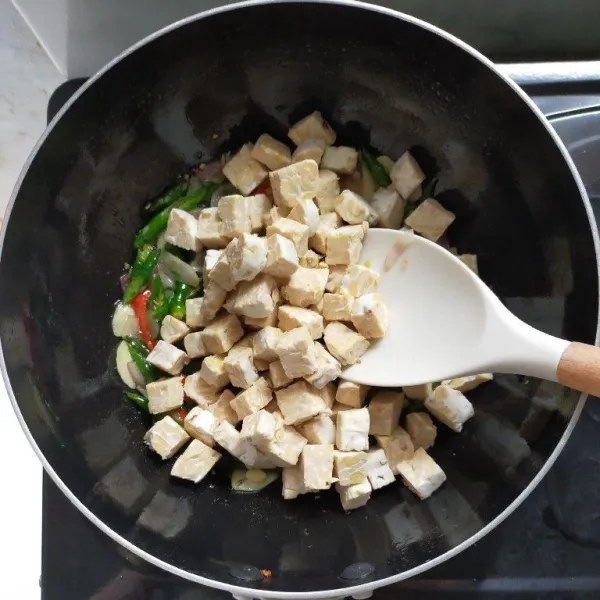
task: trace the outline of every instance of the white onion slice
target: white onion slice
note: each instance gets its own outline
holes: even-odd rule
[[[125,305],[120,302],[116,306],[112,321],[112,329],[115,336],[120,338],[139,335],[139,329],[138,322],[133,309],[130,305]]]
[[[132,389],[136,389],[136,383],[129,368],[130,364],[134,366],[132,360],[126,341],[121,341],[117,348],[116,357],[116,368],[119,375],[126,386]]]
[[[161,255],[160,262],[165,272],[171,277],[193,287],[198,287],[200,282],[198,275],[192,266],[170,253],[163,251]]]

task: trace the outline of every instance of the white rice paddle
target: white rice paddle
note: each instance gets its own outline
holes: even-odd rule
[[[455,256],[437,244],[408,232],[385,229],[371,229],[365,239],[360,262],[370,261],[371,267],[380,274],[379,292],[389,311],[389,326],[384,339],[374,341],[359,363],[347,368],[342,375],[344,379],[358,383],[388,387],[420,384],[485,372],[515,373],[555,381],[577,390],[600,396],[600,348],[551,336],[531,327],[512,314],[477,276]]]

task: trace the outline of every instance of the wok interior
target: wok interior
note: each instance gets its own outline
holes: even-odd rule
[[[541,122],[510,87],[462,48],[414,24],[373,11],[339,5],[291,4],[248,7],[191,21],[151,41],[123,59],[85,90],[55,125],[36,154],[16,198],[7,229],[0,266],[0,334],[10,382],[27,427],[52,468],[76,497],[114,532],[166,563],[218,582],[290,592],[346,587],[406,572],[464,542],[502,512],[533,479],[564,433],[579,396],[556,386],[504,375],[473,393],[476,415],[460,436],[442,428],[431,454],[447,473],[449,481],[428,501],[420,502],[398,482],[376,493],[364,509],[344,515],[334,491],[283,503],[277,483],[258,495],[232,494],[229,485],[230,468],[223,466],[201,486],[170,479],[170,461],[164,464],[143,447],[141,439],[149,423],[125,401],[113,368],[115,342],[110,329],[110,314],[119,295],[118,278],[131,254],[132,236],[141,223],[140,207],[183,171],[268,132],[284,141],[288,124],[318,108],[337,129],[340,142],[359,147],[368,144],[396,158],[409,147],[428,174],[437,174],[439,199],[458,216],[449,237],[459,251],[478,253],[482,276],[519,316],[548,332],[593,344],[597,313],[597,284],[593,239],[581,197],[571,173]],[[263,580],[256,569],[271,569],[273,577]]]

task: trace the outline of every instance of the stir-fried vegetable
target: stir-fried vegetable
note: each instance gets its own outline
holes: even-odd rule
[[[194,288],[180,281],[177,281],[169,303],[169,313],[174,317],[180,320],[184,320],[186,313],[186,301],[194,291]]]
[[[197,190],[176,200],[169,206],[163,209],[158,213],[140,230],[136,236],[134,244],[135,248],[140,248],[149,243],[153,242],[158,237],[160,233],[166,229],[170,213],[173,208],[177,208],[188,212],[196,208],[203,206],[209,206],[210,199],[218,184],[212,182],[208,182]]]
[[[368,151],[363,149],[360,156],[363,163],[367,168],[376,184],[380,187],[385,187],[390,186],[391,180],[385,168],[377,159],[377,158]]]
[[[151,285],[150,307],[152,311],[152,316],[154,320],[160,323],[169,312],[169,298],[163,282],[159,274],[155,274],[152,280]]]
[[[200,279],[195,269],[189,264],[169,252],[163,251],[160,262],[161,266],[170,277],[176,281],[180,281],[191,287],[196,288],[200,286]]]
[[[131,273],[130,280],[123,297],[123,301],[126,305],[132,302],[149,281],[153,271],[157,264],[160,257],[160,251],[150,245],[144,245],[139,249],[134,263],[131,269]]]
[[[147,384],[148,383],[154,381],[157,377],[157,372],[155,368],[145,360],[148,354],[148,349],[143,346],[139,340],[132,338],[127,338],[127,343],[131,357],[134,363],[138,368]],[[142,350],[143,347],[146,350]]]
[[[187,193],[190,184],[186,181],[177,184],[169,189],[163,194],[150,203],[144,209],[149,212],[153,212],[164,209],[172,204],[177,200]]]
[[[135,392],[126,392],[125,394],[127,398],[145,412],[149,414],[148,402],[148,398],[139,393]]]
[[[138,323],[141,336],[148,348],[151,349],[155,346],[156,342],[150,330],[148,320],[148,304],[150,299],[151,293],[149,289],[145,289],[132,301],[131,305],[135,312]]]
[[[263,489],[278,478],[278,473],[275,471],[265,471],[261,469],[237,469],[232,472],[231,481],[231,486],[233,490],[240,492],[257,492]]]

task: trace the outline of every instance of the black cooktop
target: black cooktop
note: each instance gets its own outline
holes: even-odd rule
[[[418,577],[376,590],[374,599],[431,600],[600,600],[600,460],[594,453],[600,433],[600,400],[590,399],[565,449],[545,479],[510,517],[478,543],[456,557]],[[157,569],[122,548],[101,532],[74,508],[44,473],[41,595],[43,600],[205,600],[213,598],[231,599],[230,594],[197,585]],[[534,86],[525,87],[548,116],[570,151],[585,182],[596,217],[600,219],[600,83],[547,84],[538,80]],[[83,80],[68,81],[57,89],[49,101],[48,118],[53,116],[81,84]]]

